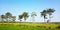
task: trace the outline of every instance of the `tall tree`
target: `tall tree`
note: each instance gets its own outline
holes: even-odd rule
[[[12,16],[13,15],[9,12],[7,12],[5,16],[6,16],[6,20],[8,21]]]
[[[2,21],[3,23],[4,20],[2,19],[5,19],[5,15],[1,15]]]
[[[37,12],[32,12],[31,16],[34,23],[35,19],[35,16],[37,16],[36,13]]]
[[[24,17],[21,15],[19,15],[20,22],[23,20],[20,20]]]
[[[12,21],[15,22],[16,18],[16,16],[12,16]]]
[[[54,14],[55,10],[50,8],[46,10],[48,11],[47,12],[49,15],[49,20],[51,20],[51,16],[53,12]]]
[[[26,20],[29,16],[27,12],[24,12],[22,15],[24,19],[25,22]]]
[[[42,14],[40,15],[44,17],[44,21],[45,23],[45,19],[48,18],[46,16],[47,12],[48,11],[44,10],[40,13]]]

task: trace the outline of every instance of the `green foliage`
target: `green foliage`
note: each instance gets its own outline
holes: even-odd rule
[[[52,14],[55,10],[50,8],[46,10],[48,11],[46,12],[52,12]]]
[[[33,12],[32,11],[31,16],[34,24],[35,18],[36,15],[37,17],[36,13],[37,12]]]
[[[52,15],[53,12],[54,14],[55,10],[50,8],[48,10],[47,8],[47,13],[50,15]]]
[[[23,12],[22,17],[23,15],[24,20],[26,20],[29,16],[27,12]]]
[[[5,22],[5,20],[6,20],[7,23],[9,20],[15,21],[16,20],[16,16],[12,16],[12,14],[9,12],[6,13],[5,15],[1,15],[2,21],[4,21]],[[6,19],[4,20],[4,19]],[[9,19],[8,19],[9,18]]]
[[[13,15],[9,12],[8,12],[5,14],[6,18],[5,16],[7,23],[8,21],[12,16]],[[8,18],[9,18],[9,19],[8,20]]]
[[[20,20],[24,17],[21,15],[19,15],[20,22],[21,21],[23,20]]]
[[[47,12],[48,11],[44,10],[41,12],[41,16],[44,16],[45,19],[47,13]]]
[[[40,15],[44,17],[44,21],[45,21],[47,12],[48,11],[44,10],[40,13],[42,14]]]
[[[31,17],[36,16],[37,16],[36,13],[37,12],[32,12]]]
[[[47,12],[48,11],[44,10],[41,12],[41,16],[45,17],[44,18],[45,20]]]
[[[47,14],[49,14],[49,20],[51,20],[51,17],[50,16],[53,15],[51,14],[55,12],[55,10],[50,8],[46,10],[44,10],[41,12],[41,16],[43,16],[45,20],[46,19],[47,19],[46,15],[47,17]]]
[[[19,15],[19,19],[22,19],[24,17],[21,15]]]
[[[13,15],[9,12],[7,12],[6,15],[7,18],[11,17]]]
[[[23,12],[22,16],[23,14],[23,17],[28,17],[28,13],[27,12]]]
[[[5,19],[5,15],[1,15],[2,21],[3,23],[4,20],[2,19]]]
[[[1,18],[5,18],[5,15],[1,15]]]
[[[52,17],[51,16],[53,12],[54,14],[55,10],[50,8],[48,9],[47,10],[47,14],[49,15],[49,19],[50,21]]]

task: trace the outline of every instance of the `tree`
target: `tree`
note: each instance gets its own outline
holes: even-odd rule
[[[2,19],[5,19],[5,15],[1,15],[2,21],[3,23],[4,20]]]
[[[26,20],[29,16],[27,12],[24,12],[22,15],[24,19],[25,22]]]
[[[12,16],[13,23],[14,21],[15,23],[16,17],[17,16]]]
[[[23,20],[20,20],[24,17],[21,15],[19,15],[20,22]]]
[[[31,16],[34,23],[35,19],[34,21],[35,17],[36,15],[37,17],[36,12],[32,12]]]
[[[9,12],[8,11],[5,15],[6,17],[7,22],[12,16],[13,15]]]
[[[41,16],[45,17],[44,18],[44,22],[46,18],[47,19],[46,15],[47,13],[46,9],[45,11],[44,9],[41,13]]]
[[[49,20],[51,20],[51,16],[53,12],[54,14],[55,10],[50,8],[46,10],[48,11],[47,12],[49,15]]]

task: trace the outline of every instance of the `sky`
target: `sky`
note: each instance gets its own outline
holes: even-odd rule
[[[0,0],[0,15],[4,14],[5,16],[5,13],[9,12],[12,13],[13,16],[16,16],[16,21],[20,21],[18,19],[18,15],[20,15],[24,12],[28,12],[29,14],[29,18],[25,21],[30,22],[32,21],[31,14],[32,12],[36,12],[37,16],[35,18],[35,22],[44,22],[44,20],[42,16],[41,18],[40,12],[44,10],[45,9],[51,8],[56,10],[55,11],[52,16],[54,17],[51,19],[51,22],[60,22],[60,15],[59,17],[60,13],[60,0]]]

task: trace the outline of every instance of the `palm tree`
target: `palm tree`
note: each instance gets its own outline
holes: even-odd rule
[[[21,15],[19,15],[20,22],[23,20],[20,20],[24,17]]]
[[[48,11],[47,12],[49,15],[49,20],[51,20],[51,16],[53,12],[54,14],[55,10],[50,8],[46,10]]]
[[[15,23],[16,17],[17,16],[12,16],[13,23],[14,21]]]
[[[5,15],[6,17],[7,22],[12,16],[13,15],[9,12],[8,11]]]
[[[45,23],[45,19],[48,18],[46,16],[47,12],[48,11],[44,10],[40,13],[42,14],[40,15],[44,17],[44,21]]]
[[[22,15],[24,19],[25,22],[26,20],[29,16],[27,12],[24,12]]]
[[[5,17],[5,15],[1,15],[2,21],[3,22],[5,20],[3,20]]]
[[[34,23],[35,19],[34,21],[35,17],[36,15],[37,17],[36,12],[32,12],[31,16]]]

